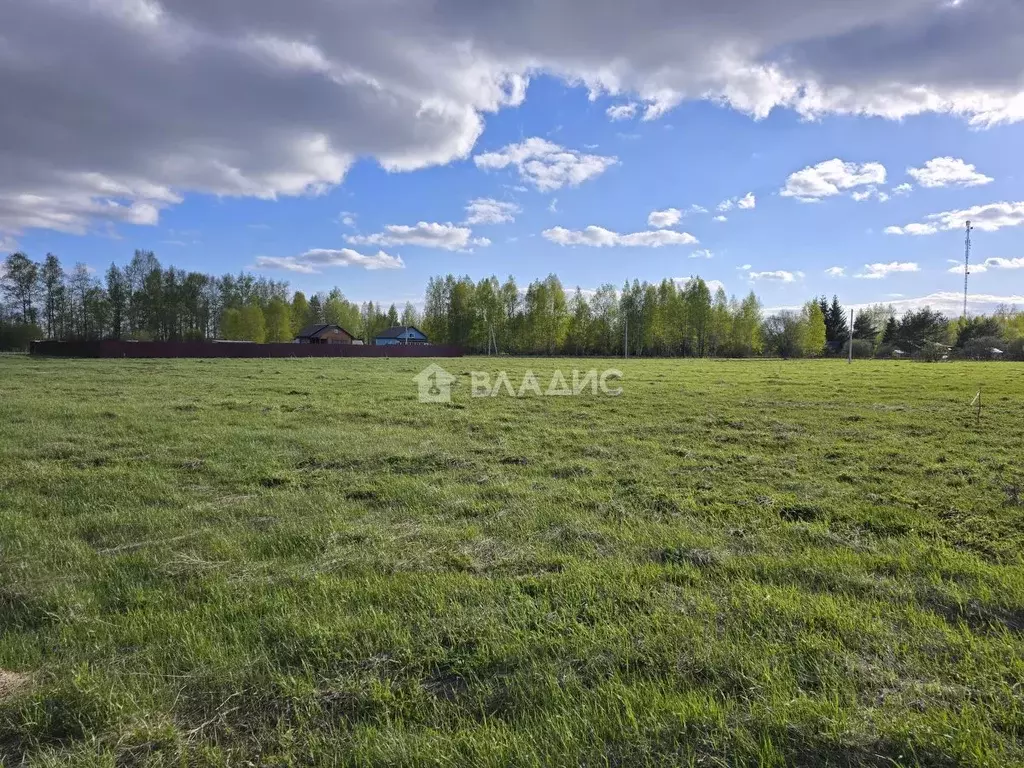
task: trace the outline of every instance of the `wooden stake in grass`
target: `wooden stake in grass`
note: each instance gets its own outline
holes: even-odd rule
[[[979,389],[975,397],[972,401],[971,405],[976,408],[976,423],[980,425],[980,422],[982,410],[982,392],[979,384]]]

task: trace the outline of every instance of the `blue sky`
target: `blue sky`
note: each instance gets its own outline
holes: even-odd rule
[[[776,94],[766,108],[751,107],[730,80],[713,99],[694,97],[674,80],[668,95],[597,74],[566,72],[562,63],[533,68],[499,67],[497,95],[473,96],[471,118],[461,113],[423,140],[435,125],[418,126],[423,106],[413,114],[408,135],[374,149],[375,117],[359,112],[328,116],[347,127],[327,136],[332,146],[276,156],[279,148],[250,120],[190,126],[177,137],[173,112],[150,144],[132,145],[147,124],[127,138],[126,162],[98,140],[79,147],[42,149],[16,133],[47,173],[25,162],[24,180],[0,185],[0,242],[37,258],[54,251],[69,266],[80,260],[101,272],[110,262],[125,263],[135,248],[153,249],[164,264],[215,273],[251,270],[310,293],[338,286],[354,301],[419,302],[430,275],[514,276],[521,284],[555,271],[567,287],[700,275],[739,295],[754,289],[768,307],[796,305],[813,295],[837,293],[845,303],[891,302],[908,306],[925,302],[950,310],[958,301],[963,277],[949,271],[963,256],[962,219],[973,216],[976,269],[971,282],[972,308],[990,310],[999,300],[1024,302],[1024,144],[1019,98],[1010,93],[996,117],[974,105],[979,97],[930,85],[947,103],[934,110],[877,103],[878,94],[859,81],[864,105],[813,107]],[[208,20],[186,16],[187,4],[102,1],[96,34],[141,35],[153,24],[193,32]],[[466,207],[474,200],[494,201],[510,221],[472,223]],[[51,103],[46,118],[75,137],[88,116],[71,108],[55,119]],[[306,68],[311,52],[289,47],[274,63]],[[523,173],[511,158],[529,145],[540,171]],[[83,184],[82,191],[52,192],[56,173]],[[828,28],[800,40],[814,56]],[[124,19],[124,8],[137,6],[154,17]],[[817,66],[832,79],[836,62],[824,59]],[[0,56],[0,79],[16,77]],[[416,228],[422,221],[430,231],[391,230],[387,227]],[[28,103],[26,120],[43,110]],[[148,56],[141,46],[131,46],[131,55]],[[650,219],[652,211],[680,211]],[[221,95],[232,108],[233,91]],[[101,92],[112,85],[87,83]]]

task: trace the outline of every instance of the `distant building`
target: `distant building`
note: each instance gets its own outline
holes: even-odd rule
[[[396,326],[387,329],[377,334],[374,339],[374,344],[378,346],[409,344],[425,344],[429,343],[427,336],[421,331],[413,326]]]
[[[303,328],[294,339],[295,343],[310,344],[352,344],[354,339],[353,335],[339,326],[330,324],[317,324]]]

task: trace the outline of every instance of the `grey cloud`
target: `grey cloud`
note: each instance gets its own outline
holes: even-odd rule
[[[1016,0],[959,0],[955,2],[895,3],[888,23],[866,24],[807,42],[793,50],[794,66],[814,71],[822,82],[841,82],[855,76],[859,82],[878,83],[888,80],[903,82],[941,83],[952,90],[972,91],[982,83],[989,87],[1015,93],[1020,91],[1020,33],[1024,25],[1024,7]]]
[[[563,0],[486,3],[469,0],[362,2],[295,0],[6,0],[0,4],[0,168],[0,230],[12,234],[35,226],[83,232],[99,220],[147,224],[189,192],[267,198],[320,192],[340,182],[353,162],[368,157],[390,171],[408,171],[470,156],[489,113],[522,101],[530,73],[545,72],[585,86],[595,93],[629,94],[643,120],[655,118],[687,98],[711,98],[759,118],[779,106],[810,116],[836,112],[901,117],[931,110],[959,114],[979,126],[1024,119],[1024,62],[1018,53],[1024,10],[1018,0],[973,0],[956,4],[925,0],[785,0],[701,0],[675,4],[657,0]]]

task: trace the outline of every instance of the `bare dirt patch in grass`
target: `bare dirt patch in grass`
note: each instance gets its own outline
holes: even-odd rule
[[[0,702],[13,698],[18,695],[25,693],[31,688],[32,678],[28,673],[18,672],[2,669],[0,669]]]

